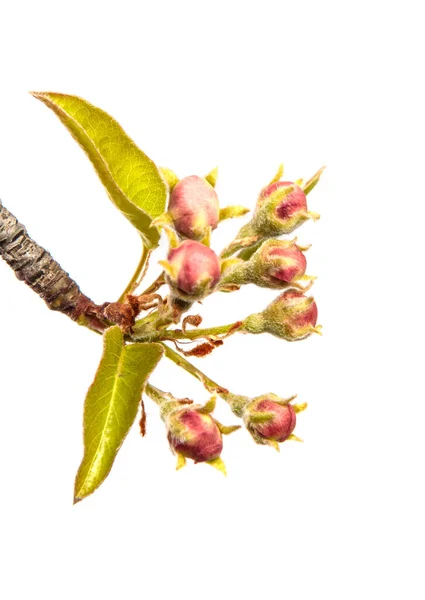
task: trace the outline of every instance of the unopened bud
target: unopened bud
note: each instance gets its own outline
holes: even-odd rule
[[[208,228],[215,229],[219,221],[219,205],[218,198],[213,186],[204,178],[193,175],[182,179],[176,184],[172,190],[169,201],[168,212],[173,222],[175,229],[182,235],[191,239],[200,240],[205,234]]]
[[[263,189],[258,199],[255,213],[252,222],[254,230],[260,234],[269,237],[273,235],[278,235],[291,233],[295,229],[311,217],[307,209],[307,204],[306,195],[302,189],[296,183],[277,181]]]
[[[275,287],[279,287],[279,282],[286,284],[292,283],[298,280],[305,274],[306,266],[306,258],[300,249],[294,241],[280,240],[271,240],[264,243],[258,251],[253,256],[251,260],[254,264],[254,269],[257,272],[258,284]]]
[[[279,296],[260,313],[250,315],[244,322],[243,329],[250,333],[261,333],[266,332],[289,341],[296,341],[301,340],[309,336],[312,332],[320,333],[320,326],[316,326],[318,313],[316,303],[312,297],[307,297],[297,290],[290,289]]]
[[[180,454],[187,458],[192,459],[195,463],[213,460],[219,457],[223,447],[223,440],[218,426],[212,417],[208,414],[203,414],[197,410],[189,407],[178,410],[172,414],[167,418],[168,441],[175,452]]]
[[[190,240],[186,240],[177,247],[170,250],[167,262],[161,262],[167,274],[167,280],[175,295],[184,300],[193,301],[201,299],[213,291],[219,280],[220,276],[220,265],[218,257],[212,249],[198,242]]]
[[[306,259],[300,247],[294,241],[273,239],[264,242],[256,252],[246,261],[233,259],[233,266],[228,259],[229,266],[226,270],[222,269],[223,274],[220,284],[222,286],[233,284],[240,285],[246,283],[252,283],[261,287],[274,288],[285,288],[301,279],[307,280],[309,278],[305,275]]]
[[[147,389],[150,396],[160,407],[161,417],[166,426],[168,439],[171,449],[177,456],[177,468],[184,466],[187,457],[196,463],[205,461],[225,474],[225,466],[220,456],[223,446],[222,436],[237,430],[240,426],[225,426],[212,417],[210,413],[214,410],[216,401],[215,395],[204,406],[194,404],[188,399],[177,400],[171,394],[163,392],[148,384]]]
[[[267,443],[268,441],[283,442],[289,438],[295,428],[296,422],[296,412],[291,404],[278,403],[273,397],[271,398],[266,395],[257,398],[247,405],[244,412],[244,421],[248,429],[255,439],[260,443]]]
[[[281,398],[275,394],[269,393],[253,398],[229,394],[226,399],[235,415],[243,419],[245,426],[253,438],[256,443],[269,445],[279,450],[278,444],[289,439],[302,441],[293,434],[296,423],[296,413],[304,411],[308,404],[289,404],[296,396],[285,399]]]

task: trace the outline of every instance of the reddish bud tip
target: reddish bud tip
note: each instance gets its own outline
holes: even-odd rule
[[[245,331],[256,334],[266,332],[289,341],[295,341],[302,340],[318,330],[316,326],[318,313],[316,303],[312,297],[306,297],[301,291],[290,289],[279,296],[260,313],[251,315],[245,319],[244,324]]]
[[[302,292],[291,289],[282,294],[264,311],[272,322],[271,328],[281,332],[281,336],[290,341],[295,341],[303,339],[311,334],[317,322],[318,312],[316,302],[310,297],[306,297]]]
[[[270,237],[276,234],[286,234],[291,232],[309,218],[307,210],[307,202],[305,193],[297,183],[277,181],[271,184],[262,190],[258,199],[256,209],[253,220],[254,229],[263,235]]]
[[[195,463],[213,460],[219,457],[223,447],[222,436],[216,423],[212,417],[208,414],[203,414],[195,409],[186,408],[173,413],[170,417],[168,423],[168,441],[175,452],[181,454],[187,458],[192,459]]]
[[[253,281],[258,285],[273,287],[283,287],[294,282],[299,279],[305,274],[306,266],[306,258],[294,241],[278,240],[273,240],[265,241],[256,254],[252,256],[252,263]]]
[[[296,414],[294,409],[290,404],[282,405],[270,399],[264,398],[260,398],[250,403],[246,408],[246,415],[245,419],[249,429],[254,436],[254,434],[263,440],[283,442],[292,434],[296,424]],[[263,416],[265,421],[260,421]]]
[[[213,290],[217,284],[220,278],[220,265],[218,257],[212,249],[196,241],[186,240],[176,248],[170,250],[168,257],[168,262],[170,266],[170,273],[168,277],[168,281],[172,288],[181,296],[185,299],[190,299],[194,300],[203,298]]]
[[[219,204],[217,195],[213,187],[203,178],[194,175],[182,179],[175,185],[170,196],[168,211],[173,220],[175,229],[181,234],[191,239],[200,240],[204,235],[208,227],[214,229],[217,227],[219,219]]]
[[[297,212],[307,212],[307,202],[306,195],[302,189],[296,184],[292,182],[286,182],[279,181],[270,185],[262,190],[258,203],[261,204],[268,198],[283,188],[294,187],[293,191],[286,195],[276,207],[276,214],[281,219],[288,219]]]
[[[270,264],[269,272],[271,276],[280,280],[290,283],[300,278],[305,274],[306,266],[306,259],[304,255],[295,244],[286,246],[278,245],[270,246],[265,254],[265,264],[267,268]]]

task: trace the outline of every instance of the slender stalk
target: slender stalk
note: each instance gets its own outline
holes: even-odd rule
[[[160,406],[163,404],[164,400],[164,394],[160,390],[149,383],[147,383],[145,387],[145,392],[154,402]]]
[[[160,274],[151,285],[142,292],[142,295],[146,295],[148,294],[155,293],[161,286],[165,284],[165,274],[163,270]]]
[[[148,264],[148,260],[151,253],[142,242],[142,254],[140,260],[132,277],[117,302],[123,303],[127,295],[132,293],[137,287],[143,279],[145,273],[144,269]]]
[[[168,346],[162,342],[160,342],[164,349],[165,356],[177,365],[185,370],[200,381],[209,392],[218,394],[224,397],[228,394],[228,390],[210,378],[179,354]]]
[[[230,324],[208,328],[182,331],[182,329],[168,330],[147,333],[146,335],[140,334],[134,337],[139,341],[147,340],[151,341],[174,340],[195,340],[201,338],[206,338],[211,336],[230,335],[242,328],[243,322],[239,321]]]
[[[193,340],[204,337],[222,335],[230,334],[240,329],[243,323],[241,322],[236,322],[230,324],[208,328],[201,329],[187,330],[185,331],[178,329],[170,331],[165,331],[161,334],[164,339],[184,339]]]

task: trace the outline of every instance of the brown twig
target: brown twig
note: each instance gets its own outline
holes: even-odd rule
[[[81,291],[78,285],[50,254],[29,236],[26,229],[6,207],[0,202],[0,255],[13,270],[18,279],[23,281],[46,302],[47,306],[52,310],[58,311],[98,332],[103,331],[107,326],[107,322],[96,315],[92,310],[96,305],[85,295]]]

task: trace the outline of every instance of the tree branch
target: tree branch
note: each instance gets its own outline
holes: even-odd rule
[[[25,227],[4,206],[0,199],[0,255],[13,270],[18,279],[23,281],[44,300],[50,309],[61,312],[75,321],[96,331],[103,331],[107,324],[96,315],[91,313],[91,309],[96,306],[89,298],[82,293],[78,285],[47,251],[35,242],[28,234]]]

